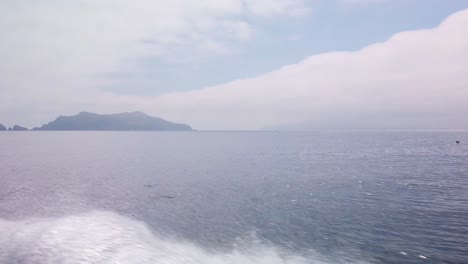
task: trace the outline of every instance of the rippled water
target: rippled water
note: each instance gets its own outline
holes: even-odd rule
[[[460,132],[314,132],[95,132],[0,132],[0,227],[0,263],[266,263],[468,263],[468,133]]]

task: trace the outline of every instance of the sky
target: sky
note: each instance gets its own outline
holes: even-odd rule
[[[48,122],[60,115],[73,115],[83,111],[102,113],[141,111],[176,122],[185,122],[197,129],[218,130],[284,129],[299,130],[348,129],[468,129],[468,0],[134,0],[80,0],[58,1],[1,0],[0,8],[0,123],[10,127],[17,124],[31,128]]]

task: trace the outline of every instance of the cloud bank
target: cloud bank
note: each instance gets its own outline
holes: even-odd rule
[[[435,29],[397,33],[386,42],[374,44],[354,52],[337,52],[314,55],[300,62],[260,76],[188,92],[177,92],[155,96],[118,96],[99,88],[109,84],[107,80],[89,77],[97,73],[133,67],[126,59],[141,55],[170,56],[173,46],[195,44],[192,53],[203,52],[204,47],[210,51],[229,51],[233,42],[249,41],[256,29],[243,17],[299,16],[310,10],[305,1],[226,0],[197,2],[193,1],[141,1],[141,5],[128,6],[126,1],[117,1],[112,5],[107,1],[77,1],[72,13],[67,6],[48,8],[56,15],[48,17],[42,12],[35,12],[22,1],[8,1],[3,5],[12,9],[24,8],[24,17],[20,18],[5,8],[1,9],[2,31],[6,33],[6,41],[0,42],[0,121],[11,125],[15,120],[24,121],[26,125],[38,125],[60,114],[72,114],[84,110],[104,113],[139,110],[175,121],[188,123],[197,129],[255,129],[269,127],[312,129],[468,129],[468,34],[468,10],[454,14]],[[79,24],[84,13],[89,17],[85,25]],[[16,30],[5,30],[9,26]]]
[[[334,52],[309,57],[301,62],[255,78],[243,80],[191,92],[169,94],[153,98],[127,98],[137,106],[142,106],[149,112],[162,114],[179,120],[183,119],[200,128],[247,129],[284,125],[291,127],[322,129],[346,128],[351,129],[468,129],[468,36],[465,31],[468,26],[468,9],[451,16],[438,27],[434,29],[398,33],[383,43],[373,44],[355,52]]]

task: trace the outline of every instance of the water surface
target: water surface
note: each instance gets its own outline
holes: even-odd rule
[[[49,254],[59,263],[87,263],[78,261],[91,259],[98,263],[114,263],[114,258],[132,263],[461,263],[468,263],[468,133],[462,132],[6,132],[0,135],[0,231],[4,234],[0,240],[0,260],[4,263],[50,263]],[[96,256],[94,250],[103,244],[113,244],[112,250],[102,251],[104,256]],[[61,247],[51,251],[52,245]]]

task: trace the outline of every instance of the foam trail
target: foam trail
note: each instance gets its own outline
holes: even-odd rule
[[[212,264],[286,264],[327,263],[316,258],[303,257],[292,254],[283,254],[277,249],[271,247],[261,246],[247,252],[234,251],[229,253],[211,253],[193,244],[166,240],[157,237],[149,230],[145,224],[110,212],[95,212],[87,214],[54,219],[36,219],[18,222],[13,222],[0,220],[0,263],[5,264],[95,264],[137,264],[179,264],[183,263]]]

